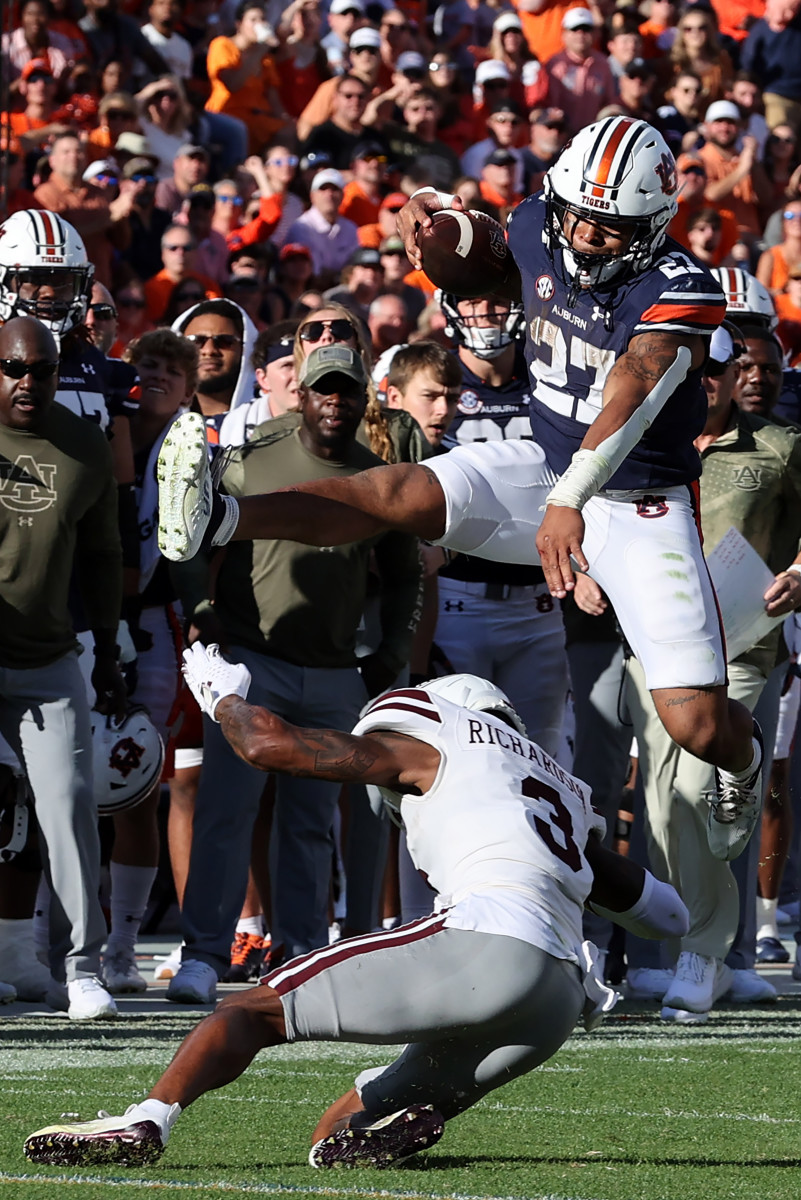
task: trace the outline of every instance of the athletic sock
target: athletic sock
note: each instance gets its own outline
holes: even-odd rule
[[[242,933],[249,934],[260,937],[264,937],[264,923],[262,913],[257,915],[239,919],[236,926],[236,933]]]
[[[776,917],[778,903],[777,899],[768,899],[756,896],[757,941],[763,938],[772,938],[780,940]]]
[[[111,861],[110,866],[111,890],[111,930],[109,936],[108,948],[121,947],[134,948],[157,872],[157,866],[147,867],[125,865]]]
[[[761,764],[762,758],[761,748],[756,738],[752,738],[752,746],[753,752],[751,761],[748,767],[741,771],[736,772],[724,770],[718,767],[718,773],[724,780],[738,784],[747,783],[756,772]]]

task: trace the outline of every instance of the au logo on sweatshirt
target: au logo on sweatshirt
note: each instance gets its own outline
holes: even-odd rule
[[[31,455],[20,454],[13,463],[9,460],[0,458],[0,505],[13,512],[26,515],[46,510],[55,503],[57,496],[54,486],[57,468],[56,464],[39,463]]]

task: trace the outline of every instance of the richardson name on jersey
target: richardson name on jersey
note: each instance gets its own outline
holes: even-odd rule
[[[479,745],[483,747],[491,746],[512,751],[527,760],[535,762],[541,769],[555,778],[583,801],[584,792],[579,782],[564,770],[537,746],[518,735],[511,729],[501,729],[472,715],[468,720],[468,739],[467,748]]]

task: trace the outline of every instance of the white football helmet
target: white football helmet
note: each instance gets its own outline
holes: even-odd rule
[[[585,127],[571,139],[543,179],[546,202],[546,237],[551,249],[563,248],[566,269],[579,289],[602,285],[645,268],[665,238],[668,224],[677,211],[677,175],[674,157],[661,134],[645,121],[623,116],[612,116]],[[572,249],[570,224],[585,219],[629,234],[625,249],[614,255],[596,255]]]
[[[108,816],[133,808],[146,797],[160,777],[164,763],[164,748],[162,740],[147,711],[141,706],[133,706],[118,725],[114,718],[93,710],[91,714],[92,722],[94,789],[99,814]]]
[[[778,321],[774,303],[766,287],[747,271],[742,268],[721,268],[709,268],[712,274],[720,284],[724,291],[727,305],[726,316],[736,322],[746,320],[751,325],[762,325],[773,331],[777,327]]]
[[[461,707],[496,715],[510,724],[523,736],[527,737],[526,727],[504,692],[490,681],[472,674],[463,673],[448,675],[433,679],[419,685],[421,690],[431,692]]]
[[[475,303],[437,289],[435,298],[448,322],[445,328],[446,335],[465,347],[480,359],[489,360],[498,357],[509,344],[524,335],[525,315],[522,301],[509,302],[509,311],[507,316],[484,317],[466,316],[459,311],[459,303]],[[484,323],[489,318],[490,324]]]
[[[58,338],[82,322],[86,315],[95,267],[89,262],[83,241],[74,227],[57,214],[44,210],[19,210],[0,225],[0,320],[5,321],[14,316],[27,315],[36,317]],[[51,294],[40,298],[42,288]]]

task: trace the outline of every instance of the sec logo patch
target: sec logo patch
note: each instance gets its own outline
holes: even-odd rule
[[[457,411],[464,415],[474,415],[480,411],[484,402],[475,390],[467,389],[462,392],[457,405]]]
[[[543,301],[549,301],[554,295],[555,289],[554,280],[547,274],[538,276],[535,284],[535,288],[538,298]]]

